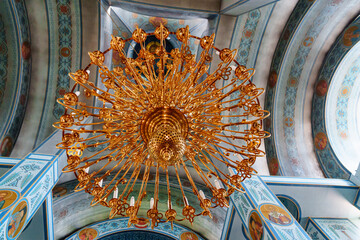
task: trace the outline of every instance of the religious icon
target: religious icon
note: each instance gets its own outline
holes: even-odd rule
[[[18,194],[17,193],[11,190],[0,190],[0,211],[3,210],[13,204],[16,200],[18,196]]]
[[[88,228],[81,230],[79,234],[79,238],[82,240],[94,240],[97,236],[98,234],[96,230],[91,228]]]
[[[55,188],[54,186],[53,192],[53,196],[55,197],[59,197],[63,196],[67,193],[67,189],[63,187],[56,186]]]
[[[183,240],[198,240],[198,239],[197,235],[191,232],[185,232],[181,234],[180,239]]]
[[[258,213],[254,211],[254,212],[251,213],[249,220],[249,232],[251,236],[252,240],[261,240],[263,236],[263,225],[260,217]]]
[[[283,225],[287,225],[291,223],[292,222],[291,217],[287,211],[279,206],[271,204],[265,204],[260,207],[260,209],[261,213],[269,220],[274,223],[276,224]]]
[[[22,201],[16,206],[13,212],[10,216],[9,220],[9,224],[7,228],[7,232],[9,237],[11,238],[15,238],[20,232],[20,231],[23,227],[26,219],[28,207],[26,201]]]
[[[147,228],[149,223],[149,220],[144,218],[139,218],[136,224],[135,225],[136,228],[141,228],[139,229]]]

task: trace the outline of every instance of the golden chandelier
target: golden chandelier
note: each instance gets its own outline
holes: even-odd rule
[[[74,190],[79,191],[83,190],[94,196],[91,205],[99,204],[111,208],[110,219],[117,215],[129,217],[129,224],[136,224],[140,218],[139,210],[145,197],[151,196],[149,207],[146,214],[153,228],[160,222],[170,222],[187,220],[192,224],[194,217],[202,215],[211,217],[210,208],[228,206],[229,197],[235,190],[244,191],[240,183],[257,172],[251,167],[258,156],[263,156],[264,152],[259,149],[262,139],[270,135],[262,129],[262,120],[270,114],[260,107],[258,98],[264,90],[255,86],[250,80],[254,73],[254,69],[247,69],[235,60],[236,50],[224,49],[220,50],[214,46],[214,34],[200,38],[189,34],[189,26],[171,32],[161,24],[152,34],[137,28],[128,40],[112,36],[109,50],[89,52],[91,63],[85,68],[69,74],[76,83],[71,92],[67,93],[57,101],[65,107],[65,113],[54,126],[63,130],[62,141],[57,146],[62,149],[66,149],[68,165],[62,171],[75,173],[79,182]],[[199,202],[199,206],[191,206],[186,196],[181,176],[186,176],[192,190],[190,194],[194,194]],[[104,64],[106,54],[112,51],[121,58],[121,66],[110,69]],[[124,48],[132,40],[141,46],[136,59],[127,57]],[[172,192],[181,190],[183,205],[181,213],[172,206]],[[92,64],[98,67],[101,83],[97,86],[89,80],[89,68]],[[159,192],[162,186],[166,187],[167,203],[166,211],[161,212],[159,206]],[[175,35],[182,47],[166,51],[166,39],[171,35]],[[202,50],[198,58],[190,51],[189,42],[191,38],[198,41]],[[155,36],[159,41],[157,46],[151,50],[144,44],[148,36]],[[89,100],[81,102],[78,97],[81,91],[86,98],[95,97],[98,104],[88,105]],[[209,67],[215,56],[219,62],[213,72],[209,73]],[[194,181],[194,174],[203,183],[204,191],[199,189],[198,181]],[[170,183],[169,175],[175,175],[178,186]],[[241,131],[231,126],[245,125]],[[84,120],[88,117],[94,118],[89,124]],[[221,170],[220,164],[227,167],[226,171]],[[211,51],[216,51],[218,55],[211,56]],[[224,85],[220,87],[216,84],[224,81]],[[92,150],[83,155],[85,149]],[[153,181],[148,177],[155,175]],[[160,174],[164,178],[160,182]]]

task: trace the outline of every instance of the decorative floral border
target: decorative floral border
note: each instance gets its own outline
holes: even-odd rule
[[[328,88],[333,80],[333,76],[342,60],[344,59],[347,54],[356,43],[360,41],[360,33],[356,38],[356,34],[352,39],[352,45],[344,44],[345,34],[348,34],[348,30],[355,26],[355,27],[360,28],[360,18],[357,18],[349,25],[345,29],[339,36],[327,55],[315,84],[315,89],[313,97],[311,123],[312,121],[312,133],[315,145],[315,152],[324,172],[328,177],[348,179],[350,177],[350,173],[341,163],[335,154],[333,148],[329,141],[325,121],[325,106]]]

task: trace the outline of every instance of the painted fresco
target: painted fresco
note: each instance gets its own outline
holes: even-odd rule
[[[307,89],[311,89],[315,65],[319,63],[321,55],[327,50],[325,46],[330,43],[338,23],[344,23],[345,13],[340,14],[341,11],[349,10],[358,6],[357,0],[341,1],[320,0],[316,1],[299,0],[284,28],[275,51],[270,70],[271,74],[268,83],[265,99],[265,109],[271,112],[269,123],[265,125],[265,130],[271,133],[272,137],[265,140],[268,161],[279,161],[278,175],[324,177],[321,167],[327,175],[327,169],[331,169],[331,177],[347,178],[347,175],[334,159],[334,156],[327,151],[329,145],[327,139],[321,134],[316,138],[315,149],[321,164],[316,161],[313,148],[304,143],[312,140],[308,133],[311,126],[304,117],[304,109],[310,109],[311,104],[307,95]],[[321,104],[315,107],[313,102],[312,112],[313,118],[325,119],[323,111],[315,111]],[[322,95],[326,94],[326,84],[315,85],[315,92]],[[329,58],[330,64],[335,63],[339,58]],[[312,127],[319,126],[319,122],[312,121]],[[316,134],[324,130],[313,132],[312,138],[315,139]],[[329,80],[323,77],[318,80]],[[330,19],[332,24],[329,24]]]
[[[24,225],[27,218],[28,208],[27,203],[26,201],[22,201],[16,206],[9,218],[9,223],[7,227],[7,236],[10,238],[15,238],[18,236],[22,229]]]
[[[80,66],[82,53],[82,28],[81,7],[80,0],[60,0],[56,1],[52,0],[46,0],[44,4],[46,7],[46,11],[48,23],[49,39],[49,61],[48,68],[47,91],[40,122],[35,142],[35,146],[37,146],[54,131],[52,124],[55,120],[60,118],[64,112],[64,107],[57,103],[56,99],[63,96],[67,92],[69,91],[70,84],[68,74],[82,67]]]
[[[28,101],[31,73],[31,65],[30,30],[27,12],[24,0],[19,0],[15,1],[3,1],[0,10],[0,108],[0,122],[2,123],[0,127],[0,156],[10,156],[20,131],[25,114],[27,99]]]
[[[19,195],[18,192],[11,190],[0,190],[0,211],[4,211],[5,210],[9,207],[17,200]]]
[[[93,240],[97,238],[98,234],[98,233],[95,229],[91,228],[84,228],[86,229],[81,230],[78,235],[78,238],[81,240]]]
[[[289,213],[284,209],[279,206],[271,204],[263,204],[265,205],[261,205],[260,210],[262,214],[266,218],[270,221],[276,224],[283,225],[287,225],[291,224],[292,220],[292,219]]]
[[[89,224],[107,219],[108,219],[110,210],[106,207],[99,205],[93,207],[89,207],[91,201],[93,197],[85,192],[74,192],[74,188],[78,182],[76,180],[57,186],[66,189],[67,194],[60,196],[54,196],[54,213],[55,237],[60,238],[65,237],[61,234],[68,232],[72,232]],[[207,239],[219,239],[221,235],[225,219],[227,208],[216,208],[211,210],[213,217],[212,219],[208,217],[201,217],[195,218],[193,225],[186,222],[181,222],[181,224],[192,229]],[[173,208],[181,215],[183,204],[181,192],[178,186],[176,177],[169,177],[171,189],[173,196]],[[182,182],[186,195],[190,204],[194,206],[197,212],[201,212],[201,208],[198,205],[198,198],[192,193],[190,181],[184,179]],[[160,187],[159,200],[159,211],[166,211],[167,207],[167,189]],[[146,195],[143,201],[145,203],[140,207],[139,216],[146,217],[146,212],[149,206],[146,204],[150,202],[151,195]],[[150,176],[148,192],[151,192],[155,178],[154,176]],[[209,195],[207,188],[205,186],[198,184],[198,188],[203,190],[205,195]],[[133,196],[137,196],[140,184],[134,186]],[[142,229],[148,227],[145,221],[135,228]],[[166,175],[160,175],[160,182],[166,182]],[[107,184],[105,180],[103,184]],[[121,192],[120,187],[118,192]]]
[[[28,184],[33,180],[33,179],[41,170],[48,162],[44,161],[32,160],[28,160],[20,166],[18,167],[13,169],[10,174],[7,175],[2,178],[1,183],[2,187],[5,187],[20,191]]]
[[[85,228],[78,231],[65,239],[66,240],[87,240],[104,239],[111,239],[111,237],[107,238],[104,236],[112,235],[115,237],[118,232],[120,237],[115,239],[127,239],[125,238],[121,238],[122,233],[128,231],[132,231],[135,233],[153,233],[162,234],[166,236],[171,239],[186,240],[205,240],[201,236],[178,224],[174,224],[173,229],[171,229],[171,223],[160,223],[157,228],[153,229],[149,228],[141,228],[141,230],[134,226],[128,226],[128,218],[120,218],[116,219],[108,220],[90,225]],[[145,234],[143,237],[147,236]],[[158,237],[154,239],[159,239]]]
[[[246,179],[242,184],[246,192],[242,194],[235,194],[231,197],[235,207],[246,229],[250,230],[249,220],[252,213],[249,212],[255,210],[262,214],[260,216],[262,223],[266,222],[266,228],[263,228],[263,235],[267,237],[264,239],[310,239],[309,237],[300,225],[291,215],[282,204],[279,200],[269,189],[259,176],[253,175],[250,179]]]
[[[357,131],[349,132],[349,125],[354,126],[353,119],[356,119],[356,111],[349,103],[355,106],[359,92],[359,87],[355,84],[358,74],[359,76],[360,57],[358,53],[359,46],[356,46],[360,39],[359,28],[360,30],[360,17],[351,22],[338,37],[328,53],[324,61],[315,85],[316,90],[313,96],[312,107],[312,134],[315,140],[315,152],[327,177],[349,179],[350,173],[338,159],[348,160],[349,165],[353,165],[351,172],[357,168],[358,162],[352,160],[357,158],[357,147],[353,148],[351,144],[359,139]],[[318,90],[321,84],[323,89],[320,93]]]
[[[323,233],[318,230],[314,225],[312,222],[309,222],[307,226],[306,225],[306,230],[310,237],[314,240],[327,240],[327,239],[323,234]]]
[[[253,211],[250,216],[249,221],[249,227],[248,232],[249,232],[252,239],[255,240],[259,240],[263,239],[264,229],[264,228],[263,224],[259,215],[256,211]]]
[[[325,234],[327,239],[336,240],[355,240],[359,239],[360,233],[360,228],[359,228],[352,222],[348,219],[325,218],[311,218],[308,220],[312,223],[317,227],[317,231],[321,232]]]

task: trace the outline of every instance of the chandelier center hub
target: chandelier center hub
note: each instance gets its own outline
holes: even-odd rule
[[[185,143],[188,131],[188,123],[185,115],[175,108],[162,107],[148,113],[145,117],[140,127],[142,138],[148,146],[150,157],[156,162],[163,166],[168,166],[173,165],[179,162],[184,154],[186,147]]]

